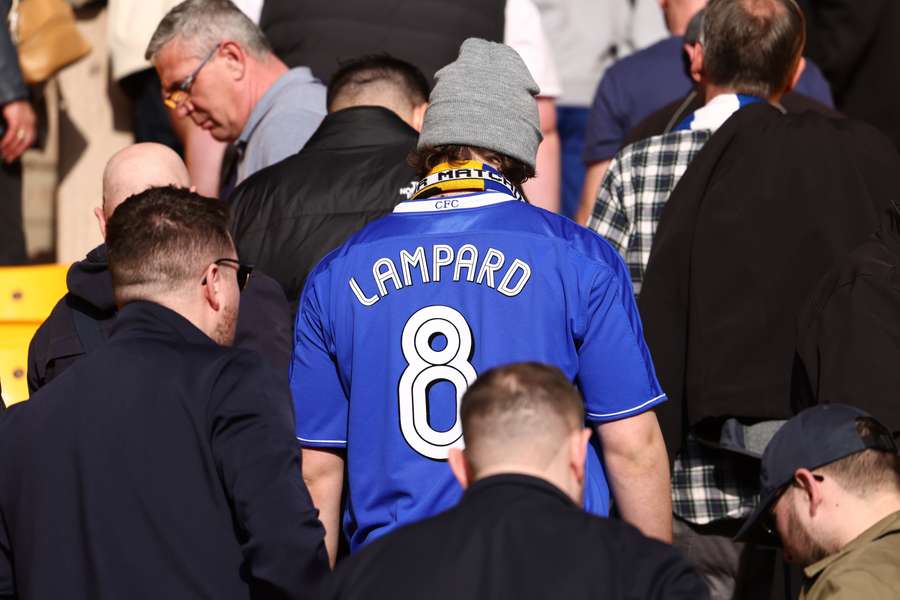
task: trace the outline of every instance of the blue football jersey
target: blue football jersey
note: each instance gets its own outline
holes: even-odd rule
[[[306,447],[347,448],[348,496],[343,523],[353,549],[402,525],[439,513],[455,504],[462,493],[446,462],[449,449],[464,444],[457,410],[463,392],[483,371],[512,362],[535,361],[556,365],[577,384],[584,397],[587,420],[598,423],[634,416],[664,401],[643,336],[627,269],[618,254],[598,235],[566,219],[497,191],[402,202],[392,214],[373,222],[321,261],[308,279],[298,307],[290,380],[294,399],[298,439]],[[588,452],[585,509],[601,515],[608,514],[609,491],[596,445]]]

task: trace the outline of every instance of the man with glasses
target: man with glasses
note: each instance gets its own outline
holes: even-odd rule
[[[189,116],[197,126],[209,131],[213,138],[232,143],[223,173],[220,197],[226,197],[235,186],[251,174],[300,150],[325,116],[325,88],[306,67],[289,68],[275,56],[260,29],[229,0],[185,0],[170,11],[159,24],[147,48],[146,58],[154,64],[161,80],[165,104],[180,118]]]
[[[48,383],[77,361],[104,343],[112,330],[117,312],[109,270],[106,244],[102,244],[70,267],[67,277],[68,292],[58,303],[32,339],[29,349],[28,383],[31,394]],[[187,189],[191,183],[186,167],[175,152],[161,144],[143,143],[130,146],[113,155],[104,170],[102,206],[94,209],[102,237],[106,238],[107,222],[119,205],[129,197],[154,186],[174,186]],[[280,379],[286,379],[292,347],[292,327],[289,306],[277,282],[263,274],[255,273],[243,297],[243,309],[238,320],[235,346],[259,352],[276,371]]]
[[[97,598],[316,598],[320,581],[328,571],[322,528],[300,474],[300,455],[294,436],[290,394],[286,382],[275,376],[256,353],[229,347],[234,338],[242,284],[247,281],[228,231],[227,206],[181,188],[152,188],[127,199],[109,219],[106,234],[115,303],[121,307],[110,340],[24,403],[9,409],[0,424],[0,598]]]
[[[864,598],[868,600],[895,599],[900,585],[900,458],[893,436],[883,425],[861,410],[841,404],[827,404],[807,409],[787,422],[771,440],[762,458],[760,501],[738,534],[738,540],[783,545],[785,558],[804,567],[804,582],[800,600],[854,600]]]

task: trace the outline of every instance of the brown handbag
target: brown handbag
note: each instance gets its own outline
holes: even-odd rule
[[[87,55],[91,50],[91,46],[78,30],[72,8],[65,0],[13,0],[8,19],[11,36],[17,48],[20,66],[23,78],[28,85],[46,81],[62,69]]]

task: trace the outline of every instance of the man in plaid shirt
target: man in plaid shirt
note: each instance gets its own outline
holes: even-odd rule
[[[718,128],[743,106],[764,101],[777,106],[782,96],[793,88],[803,70],[804,19],[794,0],[768,0],[751,4],[743,0],[711,0],[706,10],[699,43],[688,47],[691,74],[707,104],[674,126],[672,131],[627,145],[614,158],[600,188],[588,227],[603,236],[620,252],[630,270],[635,294],[639,294],[654,236],[668,198],[693,159]],[[730,542],[729,528],[748,514],[756,502],[758,493],[758,457],[781,422],[765,422],[747,425],[730,418],[710,435],[708,431],[702,438],[718,440],[713,444],[702,442],[699,433],[691,430],[674,461],[672,482],[675,541],[693,561],[710,586],[712,598],[727,599],[769,582],[751,581],[753,574],[738,571],[753,550]]]

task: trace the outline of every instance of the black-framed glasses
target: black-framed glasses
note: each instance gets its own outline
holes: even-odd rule
[[[216,260],[212,263],[220,266],[224,264],[229,264],[235,267],[236,271],[237,283],[240,291],[243,291],[252,273],[254,266],[240,263],[238,260],[229,258],[221,258]],[[207,279],[205,275],[202,281],[202,285],[207,285]]]
[[[172,92],[168,93],[163,100],[165,106],[172,110],[176,110],[190,97],[190,90],[196,78],[202,69],[214,56],[220,47],[218,43],[190,74],[179,83]]]

